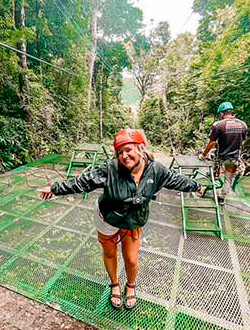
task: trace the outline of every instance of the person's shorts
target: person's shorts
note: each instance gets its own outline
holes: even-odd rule
[[[133,237],[131,238],[135,241],[139,239],[141,235],[142,229],[142,228],[127,229],[121,228],[120,228],[117,233],[113,234],[115,235],[108,236],[101,234],[103,233],[98,232],[98,240],[101,244],[110,243],[108,242],[114,243],[118,243],[122,241],[125,236]]]
[[[97,199],[95,203],[94,220],[95,226],[98,232],[98,239],[101,244],[111,241],[111,242],[115,242],[117,243],[119,239],[122,240],[122,238],[126,235],[132,237],[136,240],[137,239],[139,239],[142,229],[142,228],[127,229],[115,227],[111,225],[104,221],[103,217],[99,209],[98,201]]]
[[[120,228],[119,228],[112,226],[106,222],[105,222],[101,213],[99,209],[98,201],[97,199],[95,203],[94,216],[94,223],[96,228],[98,232],[104,235],[114,235],[118,232]]]

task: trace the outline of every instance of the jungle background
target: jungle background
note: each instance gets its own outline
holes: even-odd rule
[[[216,120],[216,111],[219,104],[224,101],[231,101],[235,108],[236,116],[250,124],[250,0],[194,0],[193,11],[200,14],[201,18],[196,36],[186,32],[171,39],[168,21],[161,22],[148,33],[143,25],[143,12],[128,0],[0,0],[0,172],[5,171],[50,153],[67,153],[75,146],[87,141],[104,141],[111,138],[118,129],[130,126],[144,129],[151,144],[163,148],[167,151],[183,153],[191,152],[205,144],[212,123]],[[129,87],[123,76],[124,69],[131,74],[139,96],[138,106],[136,110],[127,105],[123,98],[123,90]],[[244,147],[249,148],[249,141]]]

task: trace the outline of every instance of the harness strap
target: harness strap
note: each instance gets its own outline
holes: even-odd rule
[[[134,241],[139,239],[140,235],[140,228],[136,228],[132,229],[127,229],[124,235],[123,234],[117,242],[117,244],[121,242],[124,237],[129,233],[130,230],[131,232],[131,236]],[[135,238],[134,234],[134,230],[137,230],[137,235]],[[121,229],[119,229],[118,234],[120,234]]]
[[[148,200],[150,199],[144,196],[138,195],[137,195],[128,198],[122,201],[126,204],[130,204],[137,205],[142,204],[146,201],[150,201]]]

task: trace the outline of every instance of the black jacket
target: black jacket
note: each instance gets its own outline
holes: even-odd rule
[[[52,192],[56,195],[62,195],[85,192],[90,192],[98,188],[103,188],[104,192],[99,198],[99,207],[105,221],[114,226],[120,228],[132,229],[138,227],[142,227],[148,219],[149,207],[149,203],[155,194],[163,187],[185,192],[193,191],[197,191],[200,186],[197,182],[184,176],[179,175],[174,171],[170,170],[161,163],[148,160],[137,188],[130,173],[125,167],[121,166],[117,167],[114,160],[108,160],[89,172],[64,181],[60,184],[56,182],[52,187]]]

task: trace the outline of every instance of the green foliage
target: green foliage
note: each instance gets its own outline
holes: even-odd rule
[[[140,126],[146,133],[147,137],[152,144],[156,145],[163,144],[166,140],[166,126],[167,118],[165,114],[162,99],[155,99],[145,100],[139,114],[139,122]]]
[[[152,30],[149,36],[140,33],[135,36],[130,40],[128,40],[126,44],[126,48],[131,64],[130,71],[133,76],[135,85],[139,91],[141,96],[140,105],[141,105],[153,84],[158,72],[157,71],[157,67],[161,58],[164,48],[170,36],[167,22],[161,22],[156,29]]]
[[[99,23],[99,27],[103,32],[103,34],[111,39],[115,36],[120,37],[126,38],[124,37],[132,36],[140,29],[142,21],[142,13],[141,9],[132,6],[130,1],[126,0],[106,0],[101,2],[101,9],[102,15]]]
[[[7,170],[26,162],[30,161],[28,146],[27,132],[24,121],[20,119],[14,118],[8,118],[4,116],[0,116],[0,125],[1,129],[0,144],[0,148],[1,152],[0,157],[0,171]]]
[[[122,100],[125,105],[130,106],[134,105],[138,105],[140,100],[140,95],[138,90],[134,84],[131,78],[124,78],[123,81],[122,96]]]
[[[224,8],[228,5],[230,5],[235,1],[233,0],[195,0],[193,6],[194,11],[197,12],[203,16],[208,15],[206,14],[211,13],[213,12],[219,8]]]
[[[137,34],[134,38],[133,47],[134,47],[134,51],[136,56],[142,56],[146,53],[150,51],[151,47],[151,46],[150,42],[146,36],[141,34]]]
[[[142,13],[140,9],[135,7],[127,0],[107,1],[98,0],[98,26],[103,35],[98,42],[98,55],[96,59],[93,84],[91,109],[87,111],[87,101],[89,73],[89,47],[91,35],[91,19],[93,7],[93,1],[88,0],[84,2],[80,0],[64,1],[45,0],[39,1],[26,0],[24,9],[25,15],[25,27],[21,24],[20,15],[22,3],[4,0],[0,4],[0,41],[19,49],[21,40],[23,40],[29,54],[42,59],[55,65],[72,71],[75,75],[61,72],[50,66],[42,64],[27,57],[27,69],[23,67],[18,54],[0,47],[0,107],[1,143],[1,159],[2,169],[6,169],[28,161],[32,157],[36,158],[52,152],[65,153],[74,146],[87,140],[98,140],[99,113],[99,93],[103,98],[104,120],[104,133],[109,136],[122,126],[130,124],[130,110],[121,105],[120,95],[122,87],[122,70],[130,64],[125,50],[121,40],[126,37],[136,32],[141,25]],[[101,68],[103,81],[99,84],[99,76]],[[22,83],[26,80],[26,90]]]
[[[166,145],[179,151],[185,153],[203,145],[208,137],[212,124],[216,119],[216,110],[219,104],[224,101],[230,101],[234,104],[236,116],[250,125],[250,59],[249,52],[250,4],[248,0],[221,1],[209,0],[195,0],[193,9],[202,15],[195,44],[192,35],[187,34],[181,35],[168,43],[167,52],[162,57],[153,70],[159,72],[158,80],[164,83],[165,94],[159,93],[158,99],[164,100],[164,111],[159,112],[154,103],[155,97],[151,97],[145,104],[140,116],[140,121],[153,143]],[[161,138],[154,134],[149,133],[150,127],[160,133]]]
[[[171,35],[169,27],[169,23],[166,21],[162,21],[160,22],[159,22],[156,28],[151,32],[150,37],[152,44],[157,45],[165,45],[170,41]]]
[[[225,10],[214,11],[213,18],[216,22],[221,22],[223,29],[219,24],[217,29],[219,37],[211,43],[209,48],[200,44],[200,50],[202,50],[199,55],[200,78],[210,77],[199,84],[198,82],[198,87],[203,97],[207,99],[207,108],[210,113],[215,113],[217,107],[219,103],[226,100],[230,100],[236,106],[236,115],[245,120],[249,123],[248,109],[249,109],[249,87],[250,82],[249,69],[243,70],[239,69],[217,77],[218,72],[232,68],[246,66],[250,63],[247,43],[249,27],[249,12],[250,6],[248,1],[244,0],[235,0],[233,5]]]
[[[104,42],[100,40],[98,44],[98,53],[101,54],[101,59],[99,56],[97,59],[95,65],[95,69],[97,73],[99,67],[103,65],[103,72],[106,78],[113,74],[113,71],[121,73],[123,69],[124,68],[129,66],[130,64],[129,59],[124,46],[122,43],[116,42]]]
[[[110,138],[113,139],[115,132],[125,127],[131,127],[132,125],[132,117],[130,108],[115,103],[111,103],[111,104],[104,113],[103,118],[103,128],[105,136]]]
[[[103,92],[102,96],[103,108],[103,126],[104,136],[109,138],[113,138],[115,132],[120,129],[127,126],[131,127],[132,123],[132,114],[130,108],[126,107],[127,106],[122,105],[121,101],[122,81],[122,74],[119,70],[115,71],[115,69],[112,74],[108,77],[106,81],[103,85]]]

